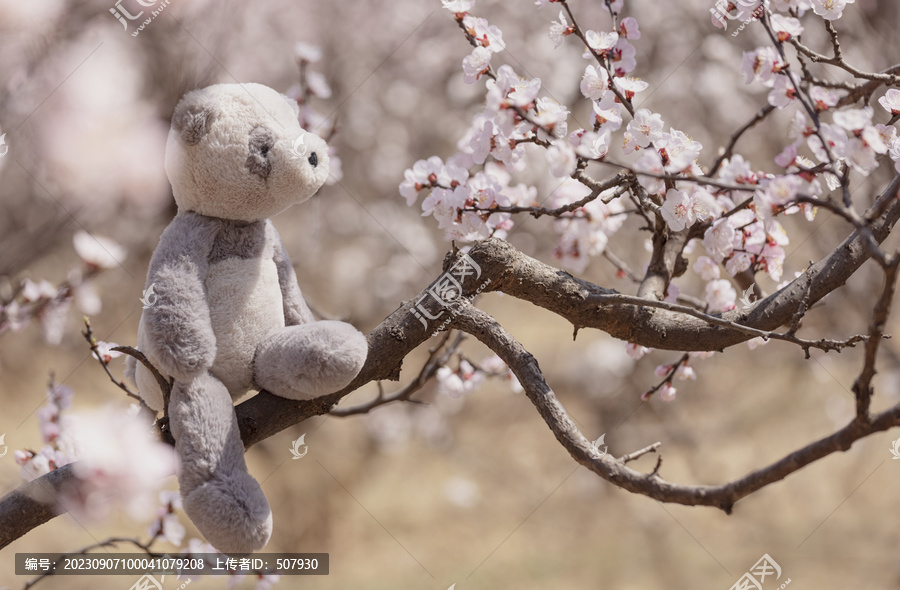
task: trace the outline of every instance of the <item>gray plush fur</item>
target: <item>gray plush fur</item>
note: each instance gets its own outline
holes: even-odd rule
[[[272,513],[259,485],[248,473],[232,401],[258,386],[288,399],[309,399],[342,389],[358,374],[367,356],[366,338],[348,323],[314,320],[301,294],[288,254],[268,216],[294,203],[307,199],[321,186],[328,174],[327,147],[321,139],[303,131],[296,120],[296,104],[268,87],[253,84],[214,86],[187,94],[176,108],[166,154],[166,167],[180,211],[164,232],[150,262],[146,286],[153,286],[157,300],[142,313],[137,345],[173,385],[169,407],[170,423],[181,465],[179,480],[185,511],[203,535],[218,549],[229,554],[262,549],[272,533]],[[128,370],[146,403],[156,411],[163,410],[162,394],[148,369],[131,361]],[[300,134],[308,151],[318,152],[315,164],[309,157],[293,157],[289,152]]]

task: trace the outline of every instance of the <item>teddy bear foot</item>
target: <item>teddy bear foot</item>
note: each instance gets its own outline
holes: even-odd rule
[[[276,395],[290,399],[301,400],[311,399],[341,390],[355,378],[365,363],[368,351],[367,339],[350,324],[336,321],[320,321],[311,323],[283,328],[271,334],[259,345],[254,362],[254,376],[256,385]]]
[[[183,503],[185,512],[210,544],[224,554],[249,553],[260,550],[266,545],[272,533],[273,525],[272,513],[257,481],[245,472],[238,472],[227,478],[216,478],[206,481],[185,495],[183,490]]]
[[[248,473],[244,459],[244,449],[230,395],[221,381],[210,373],[198,376],[188,383],[175,381],[169,405],[169,417],[181,468],[178,476],[185,513],[214,547],[225,553],[247,553],[263,549],[272,533],[273,521],[269,505],[258,482]]]

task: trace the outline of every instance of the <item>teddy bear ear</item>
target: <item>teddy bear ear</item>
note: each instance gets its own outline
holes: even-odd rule
[[[189,145],[197,145],[210,130],[218,112],[216,103],[212,100],[204,100],[200,97],[188,95],[177,106],[172,118],[172,128],[177,131],[182,140]]]

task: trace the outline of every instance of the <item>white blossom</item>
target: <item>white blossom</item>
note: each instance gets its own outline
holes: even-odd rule
[[[124,248],[117,243],[107,238],[97,235],[92,235],[80,229],[73,237],[73,243],[76,253],[89,265],[102,269],[108,269],[120,266],[127,256]]]

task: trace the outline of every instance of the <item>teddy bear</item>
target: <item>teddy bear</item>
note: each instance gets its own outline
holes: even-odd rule
[[[368,355],[367,339],[352,325],[337,321],[316,321],[303,298],[288,254],[270,217],[316,193],[330,174],[326,142],[299,127],[297,102],[261,84],[219,84],[187,93],[175,107],[165,153],[165,168],[178,209],[151,257],[145,288],[155,296],[147,297],[138,330],[138,347],[172,384],[168,408],[170,428],[180,462],[178,478],[185,513],[211,544],[224,553],[247,553],[264,548],[272,533],[272,513],[258,482],[248,473],[233,403],[252,389],[262,389],[291,400],[309,400],[344,388],[357,376]],[[127,368],[145,403],[156,412],[163,410],[163,394],[150,371],[132,360]]]

